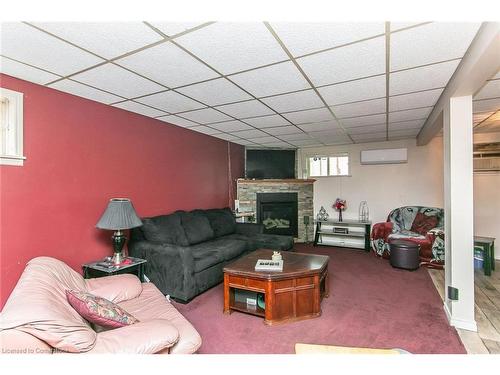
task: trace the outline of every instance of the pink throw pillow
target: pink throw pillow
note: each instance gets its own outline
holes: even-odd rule
[[[92,294],[75,290],[66,290],[67,299],[71,306],[84,318],[90,322],[107,328],[117,328],[136,323],[139,321],[119,306],[112,302],[104,298],[93,295]]]

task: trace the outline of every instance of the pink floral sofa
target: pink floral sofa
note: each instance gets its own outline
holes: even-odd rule
[[[395,239],[403,239],[420,244],[420,265],[432,268],[442,268],[444,264],[444,210],[439,208],[416,206],[406,206],[397,208],[390,212],[386,222],[378,223],[374,224],[371,235],[371,245],[372,249],[377,255],[389,259],[390,251],[389,243]]]

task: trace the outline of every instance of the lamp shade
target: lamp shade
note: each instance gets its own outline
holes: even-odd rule
[[[141,226],[142,222],[136,213],[130,200],[126,198],[114,198],[110,200],[106,209],[102,216],[96,225],[96,227],[101,229],[116,230],[128,229]]]

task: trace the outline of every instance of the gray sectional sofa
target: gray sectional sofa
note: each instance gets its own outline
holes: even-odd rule
[[[266,248],[285,251],[293,249],[293,238],[289,236],[263,234],[263,225],[246,223],[236,223],[230,208],[219,209],[197,210],[188,212],[182,211],[177,211],[171,214],[147,218],[142,218],[143,226],[131,230],[130,240],[128,245],[129,255],[147,260],[145,271],[146,276],[164,293],[181,302],[187,302],[197,295],[221,282],[223,278],[223,267],[239,257],[259,248]]]

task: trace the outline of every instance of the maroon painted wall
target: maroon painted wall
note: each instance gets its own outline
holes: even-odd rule
[[[24,153],[27,158],[23,167],[0,166],[0,251],[0,308],[3,306],[28,261],[35,256],[52,256],[65,262],[76,270],[81,271],[81,264],[111,254],[110,232],[96,229],[95,225],[111,197],[129,197],[140,217],[168,213],[178,209],[210,208],[228,206],[231,198],[230,189],[234,190],[234,180],[244,174],[244,147],[146,117],[0,74],[0,86],[24,93]],[[229,152],[233,184],[229,181]]]

